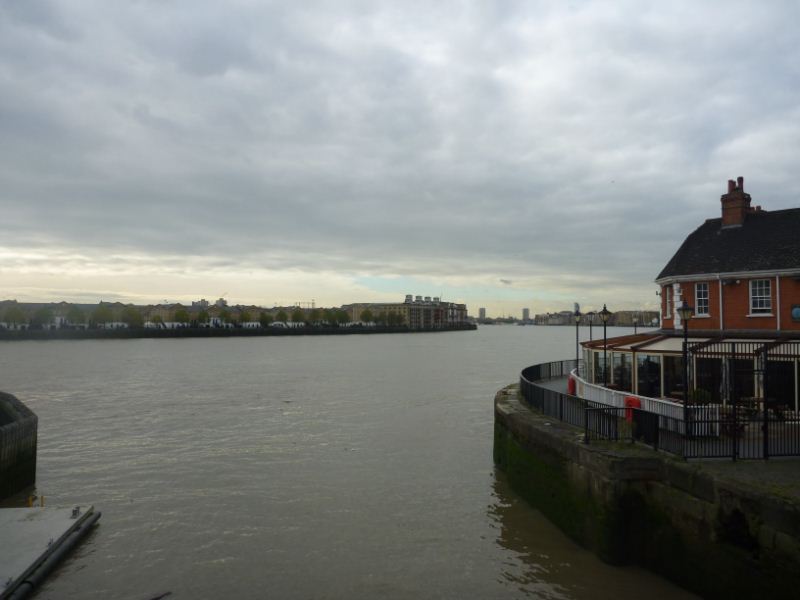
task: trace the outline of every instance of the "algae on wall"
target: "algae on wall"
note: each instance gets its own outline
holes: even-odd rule
[[[603,502],[598,502],[588,482],[581,493],[577,493],[568,474],[570,467],[565,459],[555,456],[543,457],[530,452],[523,448],[511,433],[501,425],[495,424],[494,459],[496,465],[505,472],[512,488],[522,497],[541,512],[571,538],[594,551],[605,560],[613,564],[623,564],[621,541],[618,535],[620,528],[620,515],[614,510],[608,510]]]
[[[700,472],[697,467],[656,452],[640,453],[620,445],[609,450],[577,443],[575,431],[533,413],[520,404],[515,391],[509,387],[496,395],[494,457],[497,467],[505,472],[512,488],[572,538],[612,564],[639,564],[707,598],[796,598],[800,583],[800,512],[797,506],[784,506],[775,499],[738,491]]]

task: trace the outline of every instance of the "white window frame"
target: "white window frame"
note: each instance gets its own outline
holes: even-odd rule
[[[710,316],[710,287],[708,282],[697,282],[695,285],[695,315],[699,317],[705,317]],[[705,294],[702,297],[700,292],[703,287]],[[701,310],[702,302],[705,306],[705,310]]]
[[[662,288],[662,292],[665,296],[665,302],[664,313],[662,318],[672,318],[672,311],[673,295],[674,291],[672,285],[667,285]]]
[[[772,316],[771,279],[753,279],[749,281],[749,316]]]

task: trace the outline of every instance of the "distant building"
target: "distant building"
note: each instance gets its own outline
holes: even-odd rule
[[[192,301],[192,305],[191,303],[192,308],[200,309],[203,310],[207,309],[210,305],[209,300],[208,302],[206,299],[202,299],[197,301]]]
[[[534,319],[535,325],[565,325],[574,324],[573,311],[561,311],[557,313],[547,313],[535,315]]]
[[[529,321],[530,319],[530,309],[528,308],[523,308],[522,311],[522,320],[525,321]]]
[[[220,308],[224,308],[228,306],[228,305],[227,301],[223,298],[219,298],[214,304],[216,307]]]
[[[411,329],[434,329],[467,323],[467,305],[443,301],[438,297],[427,297],[406,295],[404,303],[360,303],[341,306],[354,322],[363,321],[362,314],[368,309],[374,319],[383,314],[387,318],[387,322],[393,322],[399,325],[405,325]]]
[[[481,320],[485,320],[486,318],[486,308],[481,307],[480,309],[479,307],[479,317],[477,317]]]

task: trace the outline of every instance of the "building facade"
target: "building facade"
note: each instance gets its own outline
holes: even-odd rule
[[[433,329],[457,326],[467,323],[467,306],[463,304],[442,301],[437,297],[429,297],[406,295],[404,303],[361,303],[346,305],[342,307],[348,314],[353,322],[361,322],[366,311],[369,311],[373,320],[380,315],[384,315],[387,322],[394,325],[405,326],[411,329]]]

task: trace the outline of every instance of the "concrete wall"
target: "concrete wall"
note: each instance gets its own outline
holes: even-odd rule
[[[494,456],[497,467],[505,471],[514,489],[571,537],[612,564],[640,564],[707,598],[736,598],[749,597],[796,598],[800,583],[800,508],[796,499],[765,492],[709,474],[701,466],[629,444],[582,444],[582,431],[535,413],[521,403],[515,385],[498,392],[495,402],[495,429]]]
[[[12,395],[0,392],[0,500],[35,484],[36,464],[38,417]]]

